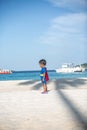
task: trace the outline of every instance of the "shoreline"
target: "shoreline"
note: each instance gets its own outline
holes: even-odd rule
[[[9,81],[40,81],[39,77],[38,79],[13,79],[9,80],[11,79],[4,80],[0,80],[0,82],[4,81],[2,82]],[[61,80],[74,79],[87,79],[87,77],[77,77],[71,78],[73,77],[69,78],[64,78],[66,77],[62,78],[55,78],[51,79],[50,77],[51,82],[53,80],[60,80],[63,79]]]

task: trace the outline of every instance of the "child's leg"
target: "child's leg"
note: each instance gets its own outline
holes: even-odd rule
[[[45,84],[43,84],[44,92],[47,92],[47,85]]]

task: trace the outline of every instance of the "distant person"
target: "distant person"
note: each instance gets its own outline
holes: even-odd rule
[[[47,82],[49,79],[49,78],[46,66],[46,60],[45,59],[41,59],[39,62],[39,64],[41,68],[40,76],[42,84],[43,84],[43,88],[45,90],[41,93],[44,93],[42,94],[47,93]]]

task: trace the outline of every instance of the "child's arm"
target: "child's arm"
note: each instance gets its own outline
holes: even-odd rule
[[[44,73],[43,74],[43,79],[42,79],[44,82],[46,72]]]
[[[43,79],[42,79],[44,82],[46,73],[46,68],[44,68],[43,71]]]

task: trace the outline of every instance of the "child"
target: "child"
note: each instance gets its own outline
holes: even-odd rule
[[[39,66],[40,64],[41,70],[40,74],[41,82],[42,82],[44,91],[41,93],[46,93],[47,91],[47,82],[49,79],[46,67],[46,60],[43,59],[39,61]]]

